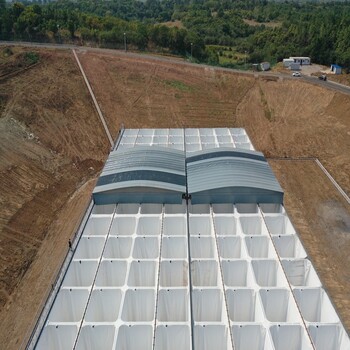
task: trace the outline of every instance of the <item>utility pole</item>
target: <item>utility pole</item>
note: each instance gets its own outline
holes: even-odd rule
[[[192,61],[193,53],[193,43],[192,42],[190,43],[191,47],[191,59]]]
[[[124,31],[124,47],[125,53],[127,50],[127,45],[126,38],[126,34]]]

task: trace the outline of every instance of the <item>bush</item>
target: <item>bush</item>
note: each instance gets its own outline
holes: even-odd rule
[[[38,62],[39,60],[39,55],[37,53],[33,52],[29,51],[31,52],[26,52],[24,56],[24,58],[27,64],[34,64]]]

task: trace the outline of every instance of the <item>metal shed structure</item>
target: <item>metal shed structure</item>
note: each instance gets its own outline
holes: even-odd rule
[[[261,153],[253,151],[229,149],[199,151],[186,158],[188,193],[193,204],[214,203],[283,203],[283,191],[278,183],[267,162]]]
[[[183,195],[186,191],[185,164],[185,156],[184,152],[179,150],[166,148],[145,146],[120,150],[116,150],[111,153],[101,174],[93,193],[93,199],[96,204],[131,203],[176,203],[181,204]]]

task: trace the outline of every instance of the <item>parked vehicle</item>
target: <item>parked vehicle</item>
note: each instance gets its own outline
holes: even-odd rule
[[[327,75],[324,74],[320,76],[317,78],[320,80],[327,81]]]
[[[294,77],[301,77],[301,73],[299,72],[293,72],[292,75]]]

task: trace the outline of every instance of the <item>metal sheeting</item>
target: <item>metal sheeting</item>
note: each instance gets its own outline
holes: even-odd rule
[[[96,203],[101,204],[131,202],[158,202],[181,203],[183,195],[186,191],[185,162],[185,156],[183,151],[168,148],[156,147],[135,147],[133,148],[113,151],[110,155],[94,190],[93,195]]]
[[[197,160],[198,158],[187,159],[187,171],[188,193],[192,199],[192,203],[213,203],[238,202],[283,203],[283,191],[277,181],[271,169],[265,159],[258,160],[257,152],[245,153],[244,157],[238,156],[234,152],[230,155],[211,157],[212,153],[208,157],[202,155],[201,160]],[[248,158],[250,153],[252,157]]]
[[[190,153],[186,159],[185,151],[156,146],[136,146],[130,148],[118,149],[110,154],[93,194],[95,202],[99,204],[122,203],[130,202],[139,203],[181,203],[184,194],[191,195],[192,203],[246,203],[250,202],[267,203],[283,203],[283,192],[265,158],[262,153],[244,149],[221,147]]]
[[[186,159],[186,163],[189,163],[201,160],[209,159],[213,158],[224,157],[245,158],[254,159],[266,162],[266,160],[263,153],[255,151],[237,148],[234,149],[226,147],[219,147],[221,148],[216,148],[194,152],[189,155]]]

